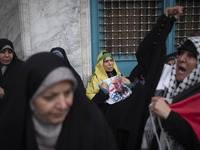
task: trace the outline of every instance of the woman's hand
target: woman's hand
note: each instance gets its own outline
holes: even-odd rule
[[[176,19],[179,19],[183,12],[183,7],[181,6],[177,6],[175,7],[170,7],[166,8],[165,12],[165,16],[170,17],[170,18],[174,16]]]
[[[0,87],[0,99],[2,99],[3,98],[5,93],[4,94],[4,89]]]
[[[167,103],[165,101],[163,97],[152,97],[152,100],[150,106],[150,110],[155,113],[159,116],[164,119],[168,119],[167,118],[169,115],[171,111],[171,109]]]
[[[108,84],[105,82],[103,82],[98,86],[107,90],[109,90]]]
[[[121,80],[123,84],[130,84],[130,80],[123,76],[121,76],[120,79]]]

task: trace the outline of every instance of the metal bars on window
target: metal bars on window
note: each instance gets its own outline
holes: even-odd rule
[[[193,34],[194,35],[198,34],[199,36],[200,30],[200,1],[198,0],[178,0],[176,1],[177,5],[183,6],[183,14],[177,22],[177,25],[175,30],[176,34],[176,40],[177,44],[175,44],[175,47],[179,46],[182,40],[187,37]]]
[[[99,24],[102,30],[101,29],[100,34],[104,35],[100,39],[101,43],[100,48],[105,49],[109,52],[115,55],[115,54],[119,56],[126,55],[128,59],[128,55],[134,55],[136,52],[140,42],[145,36],[152,28],[156,21],[158,16],[159,16],[158,11],[162,11],[162,7],[160,5],[163,0],[106,0],[98,0],[102,7],[98,10],[103,13],[101,13],[100,20],[103,20]]]

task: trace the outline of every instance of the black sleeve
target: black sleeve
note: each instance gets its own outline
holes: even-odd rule
[[[176,139],[185,149],[190,150],[198,150],[200,149],[200,145],[196,136],[192,128],[187,121],[178,114],[178,113],[171,111],[168,117],[163,123],[163,125],[164,129],[168,131],[169,135],[170,135]]]
[[[174,23],[177,20],[173,17],[171,18],[167,17],[163,14],[157,21],[157,22],[153,28],[147,35],[142,42],[141,42],[136,54],[137,59],[139,64],[144,68],[145,73],[146,73],[151,69],[150,67],[155,60],[159,60],[160,59],[164,62],[166,54],[166,45],[165,43],[167,39],[169,33],[170,33]],[[161,57],[162,57],[164,58],[160,58]]]
[[[109,97],[109,95],[104,93],[101,89],[100,89],[98,93],[93,97],[92,101],[97,104],[101,104],[106,102],[106,101]]]

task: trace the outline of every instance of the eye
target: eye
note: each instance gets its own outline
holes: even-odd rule
[[[45,100],[50,101],[54,99],[57,95],[58,94],[52,94],[48,95],[44,95],[42,96]]]
[[[107,63],[108,61],[109,60],[104,60],[103,63]]]
[[[1,51],[0,52],[0,53],[4,54],[5,53],[5,49]]]
[[[73,89],[68,89],[70,90],[66,90],[64,93],[65,96],[67,97],[71,94],[72,90]]]
[[[9,53],[13,53],[13,51],[9,49],[8,52]]]

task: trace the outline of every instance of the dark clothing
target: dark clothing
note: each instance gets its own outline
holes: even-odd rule
[[[130,77],[128,77],[132,84],[132,88],[133,87],[139,82],[143,84],[144,86],[145,81],[144,76],[143,78],[144,73],[142,69],[142,67],[140,67],[140,64],[137,64],[131,72],[129,76]]]
[[[115,70],[114,68],[112,72],[106,72],[108,76],[108,78],[112,77],[117,75],[117,72]]]
[[[20,71],[21,71],[21,68],[24,62],[18,58],[14,50],[14,48],[12,42],[7,39],[0,39],[0,49],[3,50],[7,48],[9,49],[13,52],[13,56],[12,60],[9,65],[4,66],[4,64],[0,63],[0,87],[4,89],[4,95],[2,99],[0,99],[0,116],[1,116],[3,112],[6,108],[7,104],[7,101],[9,97],[12,93],[12,89],[13,90],[17,80],[18,80]],[[2,67],[6,67],[6,69],[4,73],[2,71]]]
[[[133,93],[127,98],[126,99],[113,104],[110,104],[106,103],[106,100],[109,99],[109,95],[104,93],[100,88],[99,92],[92,98],[92,102],[96,103],[99,107],[103,113],[114,134],[117,141],[118,148],[121,150],[125,150],[127,146],[128,137],[130,132],[126,127],[124,129],[124,117],[126,117],[127,113],[129,107],[134,105],[134,97],[139,93],[140,89],[138,87],[142,87],[144,84],[144,79],[140,71],[141,71],[140,68],[142,67],[136,67],[138,68],[134,70],[130,76],[129,79],[131,82],[133,88],[131,89]],[[115,73],[112,75],[107,74],[108,76],[108,78],[116,75],[116,73]],[[137,86],[137,88],[135,88],[135,86],[136,84]],[[135,91],[139,90],[138,92]]]
[[[125,113],[129,105],[132,105],[133,101],[132,94],[127,98],[126,99],[113,104],[110,104],[106,103],[106,101],[109,97],[109,95],[104,93],[102,90],[98,90],[100,91],[93,97],[92,102],[96,103],[99,107],[104,115],[114,134],[117,141],[117,143],[119,150],[124,150],[127,145],[127,140],[128,132],[122,128],[120,126],[123,121]]]
[[[7,98],[11,91],[14,86],[18,76],[18,74],[23,63],[17,56],[14,50],[14,48],[13,44],[10,40],[6,39],[0,39],[0,51],[2,51],[6,49],[10,49],[12,51],[13,55],[13,57],[10,63],[11,64],[6,65],[1,62],[0,63],[0,88],[1,86],[4,90],[5,95],[4,96],[2,100],[0,102],[5,101],[6,101]],[[2,71],[2,67],[6,67],[6,69],[4,73]]]
[[[29,104],[31,99],[33,95],[46,77],[51,71],[58,67],[66,67],[66,62],[53,54],[47,53],[40,53],[33,56],[28,59],[23,67],[22,71],[20,75],[21,78],[18,80],[16,88],[14,89],[12,97],[8,100],[8,106],[2,117],[0,119],[0,138],[1,142],[0,145],[0,149],[9,150],[13,149],[18,150],[38,150],[37,142],[36,141],[31,112]],[[75,91],[73,104],[70,110],[63,123],[63,125],[56,144],[56,150],[103,150],[112,150],[110,149],[116,150],[116,144],[114,138],[110,129],[103,116],[99,110],[92,102],[87,99],[85,95],[79,92],[80,88]]]
[[[184,148],[188,150],[192,149],[196,150],[200,150],[200,144],[194,132],[189,123],[178,114],[178,113],[171,111],[171,112],[168,118],[163,122],[163,126],[170,134],[171,135],[177,139],[179,139],[179,140],[184,147]],[[200,83],[199,83],[195,85],[187,90],[186,90],[180,94],[177,95],[173,97],[173,103],[177,103],[198,93],[200,93]],[[197,107],[199,107],[198,105]]]
[[[19,73],[22,65],[23,65],[23,61],[22,61],[17,57],[15,53],[13,53],[13,59],[9,65],[8,65],[6,70],[4,74],[2,76],[1,68],[0,71],[0,85],[4,90],[5,94],[2,100],[6,100],[7,97],[10,93],[17,80],[18,76]],[[1,64],[0,64],[1,66],[3,65]]]
[[[78,91],[85,93],[83,94],[86,94],[86,91],[83,84],[81,77],[79,75],[71,65],[66,54],[65,50],[63,48],[59,47],[54,47],[56,48],[52,48],[50,52],[51,53],[55,52],[53,51],[57,51],[61,52],[64,57],[63,59],[66,61],[66,66],[70,68],[73,73],[78,81],[79,85],[78,88],[82,89]]]
[[[63,48],[59,47],[55,47],[51,49],[50,52],[53,53],[57,51],[60,51],[58,52],[62,53],[63,59],[65,59],[66,60],[68,64],[70,64],[65,51]]]
[[[152,97],[154,96],[155,90],[160,78],[165,61],[166,55],[166,46],[165,42],[172,28],[175,21],[175,17],[169,18],[163,15],[158,19],[157,23],[152,30],[144,39],[141,43],[136,54],[138,62],[139,67],[138,69],[141,73],[145,80],[145,85],[143,86],[135,84],[135,92],[133,92],[133,100],[134,102],[132,106],[130,105],[126,115],[124,116],[124,120],[121,125],[123,129],[130,133],[128,139],[127,149],[141,150],[141,146],[144,129],[146,121],[149,116],[149,105]],[[171,135],[175,137],[174,134],[178,134],[183,138],[177,138],[178,141],[185,146],[184,142],[187,141],[187,146],[191,146],[192,150],[195,146],[195,142],[190,140],[191,137],[185,136],[184,137],[185,129],[188,131],[189,135],[194,135],[192,130],[185,120],[175,113],[172,112],[169,117],[164,123],[165,128],[169,122],[176,124],[178,126],[173,126],[175,131],[176,131],[176,127],[182,127],[180,132],[174,132]],[[175,117],[177,119],[171,119]],[[196,139],[193,136],[192,139]]]

